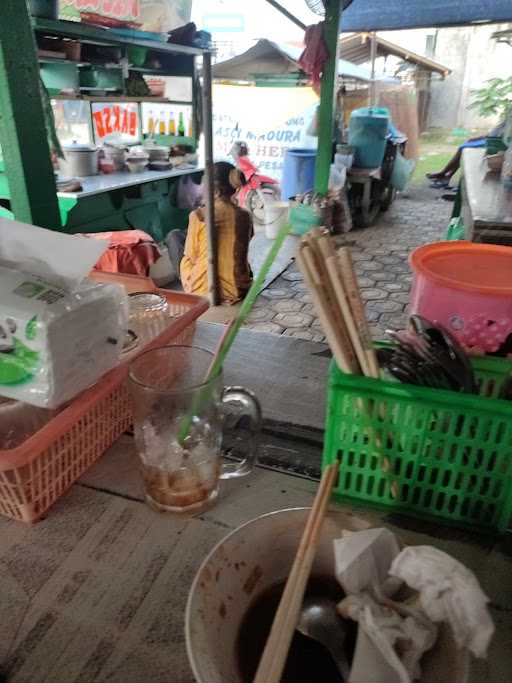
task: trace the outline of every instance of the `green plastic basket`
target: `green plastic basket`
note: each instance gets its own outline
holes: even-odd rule
[[[330,371],[323,463],[324,467],[340,457],[340,474],[335,493],[344,500],[420,517],[486,531],[504,532],[508,527],[512,511],[512,402],[496,398],[503,383],[512,371],[512,362],[487,357],[475,360],[473,364],[480,386],[480,396],[456,393],[352,375],[344,375],[333,362]]]

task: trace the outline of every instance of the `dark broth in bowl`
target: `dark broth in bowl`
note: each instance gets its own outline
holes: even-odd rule
[[[239,670],[244,683],[252,683],[284,588],[286,583],[282,582],[269,588],[258,597],[248,610],[241,625],[236,646]],[[342,683],[342,679],[328,651],[318,642],[301,634],[296,630],[292,641],[281,683]],[[330,599],[337,603],[343,599],[344,593],[335,579],[329,576],[317,576],[311,578],[306,588],[306,597],[311,598],[320,597]],[[349,662],[352,660],[357,629],[354,622],[347,622],[346,652]]]

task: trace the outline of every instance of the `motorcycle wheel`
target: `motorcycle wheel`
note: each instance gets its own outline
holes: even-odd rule
[[[279,189],[277,185],[266,184],[262,184],[258,190],[253,190],[247,195],[246,206],[247,210],[251,213],[254,223],[261,225],[265,225],[265,215],[264,210],[266,201],[279,201],[280,197]]]

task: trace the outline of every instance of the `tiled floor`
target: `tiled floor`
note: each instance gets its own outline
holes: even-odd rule
[[[436,192],[427,188],[418,187],[412,189],[408,196],[402,196],[397,199],[387,213],[382,214],[374,227],[353,231],[344,236],[345,242],[351,246],[362,294],[366,302],[367,314],[374,336],[382,337],[387,328],[400,328],[404,323],[412,277],[409,269],[408,258],[411,250],[422,244],[443,239],[453,205],[440,199]],[[300,273],[293,262],[259,297],[247,324],[252,329],[313,341],[324,341],[324,336],[313,310],[310,297]]]

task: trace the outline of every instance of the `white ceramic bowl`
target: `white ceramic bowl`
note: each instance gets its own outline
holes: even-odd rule
[[[135,173],[139,173],[144,171],[148,164],[148,159],[132,159],[126,159],[126,164],[130,172]]]
[[[298,508],[278,511],[264,515],[241,526],[218,543],[201,565],[190,591],[187,605],[185,630],[189,661],[198,683],[244,683],[238,669],[236,647],[237,636],[245,614],[260,594],[272,586],[286,580],[304,528],[309,508]],[[437,683],[448,680],[452,683],[466,683],[468,674],[468,657],[456,648],[449,629],[445,629],[435,648],[422,659],[423,673],[420,683]],[[368,528],[368,523],[356,515],[339,511],[330,512],[323,525],[321,539],[312,572],[313,575],[334,575],[334,565],[332,540],[340,536],[340,529],[359,530]]]

